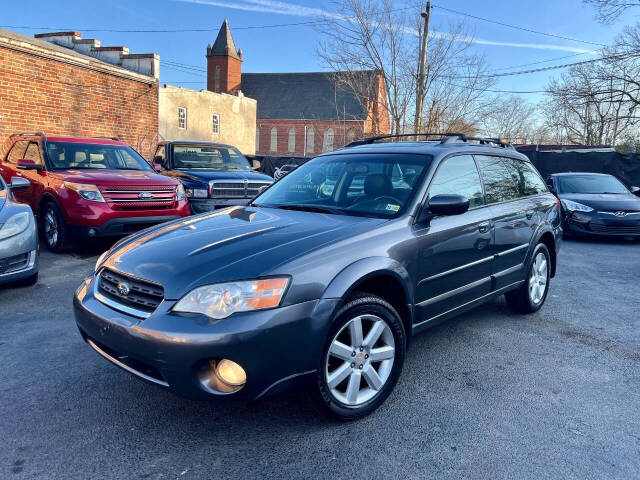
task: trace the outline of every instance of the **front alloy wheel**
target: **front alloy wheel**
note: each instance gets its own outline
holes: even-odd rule
[[[329,334],[318,375],[318,397],[325,408],[343,420],[360,418],[370,413],[383,403],[393,389],[401,371],[406,349],[406,340],[403,324],[398,314],[390,304],[381,298],[373,295],[364,294],[346,303],[337,314],[336,321]]]
[[[61,252],[68,246],[67,233],[67,228],[62,214],[59,208],[53,203],[47,203],[42,210],[41,223],[41,234],[48,248],[54,252]]]

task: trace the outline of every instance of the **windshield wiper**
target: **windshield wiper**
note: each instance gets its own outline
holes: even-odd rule
[[[293,204],[294,205],[280,205],[275,208],[282,209],[300,211],[304,211],[320,213],[337,214],[335,215],[339,215],[345,213],[339,209],[332,208],[323,206],[307,205],[301,204],[297,205]]]

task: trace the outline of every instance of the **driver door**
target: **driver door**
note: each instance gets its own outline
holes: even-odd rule
[[[456,308],[490,293],[491,289],[491,273],[493,257],[491,253],[493,238],[492,212],[485,204],[483,189],[475,161],[471,155],[460,155],[447,158],[439,166],[429,187],[428,198],[443,194],[455,194],[464,196],[470,200],[470,209],[464,214],[438,217],[420,215],[424,220],[414,226],[419,252],[415,296],[418,315],[416,323],[434,321]],[[428,199],[423,208],[428,209]]]

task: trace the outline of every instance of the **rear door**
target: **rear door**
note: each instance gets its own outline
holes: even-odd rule
[[[524,184],[524,162],[504,156],[475,155],[483,179],[487,203],[490,205],[495,231],[492,251],[495,256],[492,274],[495,279],[494,289],[499,289],[522,279],[524,274],[524,264],[535,229],[537,219],[535,205],[531,198],[526,198]]]
[[[470,210],[464,214],[441,217],[432,217],[423,225],[414,226],[419,250],[417,283],[415,296],[418,309],[417,323],[435,320],[443,314],[489,293],[491,286],[490,276],[492,259],[491,246],[492,242],[491,209],[486,207],[480,177],[472,155],[460,155],[447,158],[439,166],[429,187],[428,197],[444,194],[458,194],[470,199]]]
[[[24,158],[24,154],[29,142],[26,140],[21,140],[14,143],[4,160],[0,165],[0,173],[7,184],[10,185],[12,177],[17,176],[22,177],[24,172],[23,170],[17,170],[17,164],[20,159]],[[20,191],[16,191],[12,194],[16,200],[22,202],[19,195]]]

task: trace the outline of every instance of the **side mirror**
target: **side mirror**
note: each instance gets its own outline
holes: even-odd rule
[[[17,164],[17,168],[23,170],[35,170],[39,171],[43,170],[43,169],[42,165],[36,164],[36,162],[32,160],[28,159],[20,159]]]
[[[20,190],[24,189],[29,188],[30,184],[29,180],[19,177],[12,177],[11,179],[11,183],[9,187],[12,190]]]
[[[252,159],[252,169],[255,170],[259,170],[261,167],[261,162],[258,160],[254,159],[253,161]]]
[[[162,171],[163,168],[161,164],[159,163],[154,163],[153,167],[156,172],[158,172]]]
[[[434,215],[439,216],[459,215],[465,213],[469,208],[469,199],[460,195],[454,195],[444,194],[442,195],[437,195],[429,199],[428,204],[429,212]]]
[[[631,189],[630,189],[633,194],[637,196],[640,196],[640,187],[634,186],[632,186]]]

